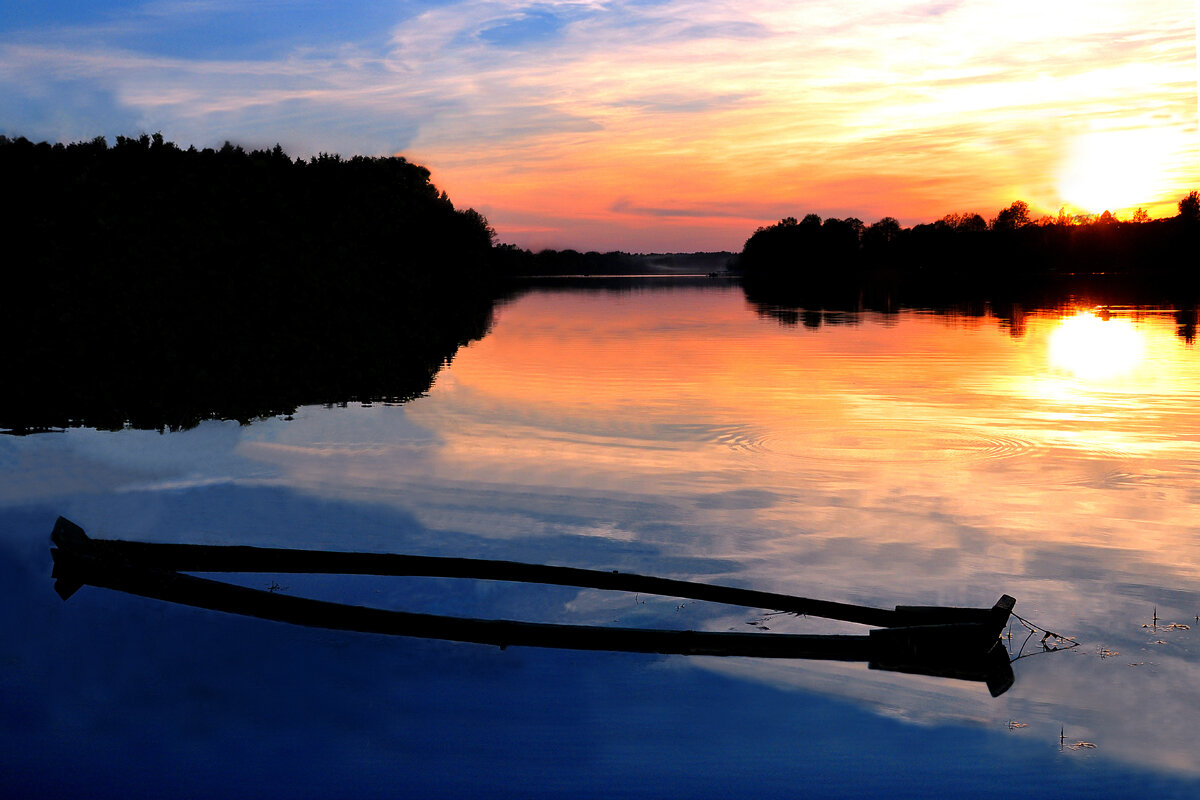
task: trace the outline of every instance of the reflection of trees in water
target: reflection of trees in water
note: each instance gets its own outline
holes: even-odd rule
[[[1179,309],[1176,313],[1175,319],[1177,324],[1177,334],[1189,345],[1195,341],[1196,334],[1197,310],[1195,306]]]
[[[293,161],[280,150],[247,152],[229,145],[219,150],[182,150],[155,135],[107,146],[102,139],[64,147],[0,140],[0,170],[6,177],[5,230],[9,251],[27,254],[9,268],[9,284],[0,296],[0,330],[9,346],[7,391],[0,398],[0,427],[23,428],[81,424],[102,427],[186,427],[210,416],[243,420],[289,411],[301,404],[342,402],[352,399],[408,399],[427,390],[435,374],[460,345],[487,332],[496,285],[490,274],[492,230],[476,211],[459,211],[429,180],[429,171],[399,158],[342,158],[328,155]]]
[[[978,295],[955,290],[951,287],[925,285],[920,280],[898,281],[894,275],[880,277],[865,273],[844,276],[835,286],[827,282],[798,285],[742,280],[747,299],[760,316],[774,319],[786,326],[809,327],[860,325],[863,311],[882,316],[883,324],[893,324],[900,310],[918,310],[953,318],[992,318],[1014,338],[1024,337],[1027,317],[1042,312],[1084,307],[1139,306],[1175,309],[1176,334],[1190,345],[1196,339],[1197,305],[1195,293],[1186,289],[1178,293],[1128,276],[1110,275],[1080,276],[1052,276],[1011,283],[1002,289],[974,288]]]

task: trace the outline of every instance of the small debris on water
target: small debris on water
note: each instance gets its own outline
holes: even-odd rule
[[[1075,750],[1088,749],[1096,749],[1097,745],[1093,743],[1081,740],[1068,744],[1064,726],[1060,730],[1060,750],[1067,749]]]

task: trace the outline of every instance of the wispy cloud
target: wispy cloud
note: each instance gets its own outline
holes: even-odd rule
[[[267,32],[240,41],[224,34],[250,13],[221,0],[165,1],[143,5],[138,13],[79,24],[0,30],[0,89],[20,95],[59,97],[64,105],[54,124],[6,112],[7,132],[82,138],[121,130],[94,130],[95,119],[133,119],[174,139],[205,144],[233,138],[252,144],[282,143],[299,154],[321,150],[379,153],[401,149],[434,168],[435,178],[459,203],[477,205],[522,243],[602,247],[696,249],[676,237],[699,236],[695,247],[739,246],[745,234],[715,208],[788,209],[871,219],[890,213],[911,222],[969,206],[989,214],[1018,195],[1046,209],[1068,201],[1054,178],[1078,137],[1105,130],[1156,130],[1155,146],[1172,150],[1153,195],[1130,202],[1164,208],[1197,181],[1194,10],[1183,0],[1063,2],[968,0],[933,5],[905,0],[876,0],[850,7],[833,1],[744,3],[679,0],[659,2],[503,2],[484,0],[406,5],[380,25],[336,39],[315,33],[338,24],[321,4],[283,1],[256,9]],[[161,45],[186,28],[193,46],[180,56]],[[712,214],[631,214],[632,209],[715,209]],[[155,48],[139,47],[130,26],[160,42]],[[221,57],[209,57],[205,37],[225,44]],[[112,115],[97,114],[97,103],[112,103]],[[637,227],[653,216],[659,228]]]

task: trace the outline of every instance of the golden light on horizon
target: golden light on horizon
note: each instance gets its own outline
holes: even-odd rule
[[[1108,210],[1114,213],[1149,207],[1163,203],[1169,169],[1168,157],[1176,149],[1168,132],[1151,129],[1132,129],[1094,132],[1075,137],[1070,143],[1068,153],[1058,172],[1057,186],[1062,202],[1070,207],[1096,214]]]
[[[1051,334],[1049,352],[1051,365],[1085,380],[1105,380],[1127,374],[1137,368],[1143,359],[1145,351],[1145,342],[1142,332],[1128,319],[1102,319],[1090,311],[1065,318]]]

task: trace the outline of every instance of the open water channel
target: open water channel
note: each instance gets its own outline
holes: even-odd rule
[[[492,333],[462,349],[425,396],[403,405],[304,407],[293,416],[248,424],[209,422],[182,433],[77,429],[0,440],[0,795],[50,797],[396,797],[400,796],[745,797],[931,796],[1200,797],[1200,536],[1200,354],[1168,311],[1137,309],[1027,311],[1010,319],[945,312],[778,315],[757,312],[736,285],[663,280],[612,287],[534,288],[499,308]],[[1004,635],[1016,681],[997,698],[982,683],[868,669],[867,664],[506,648],[325,630],[200,610],[86,586],[64,602],[52,589],[49,532],[60,514],[99,538],[492,558],[631,572],[871,605],[990,606],[1006,592],[1024,619],[1073,641],[1030,636],[1016,619]],[[755,633],[863,633],[858,625],[650,595],[464,580],[251,574],[238,579],[249,587],[383,608],[530,621]]]

